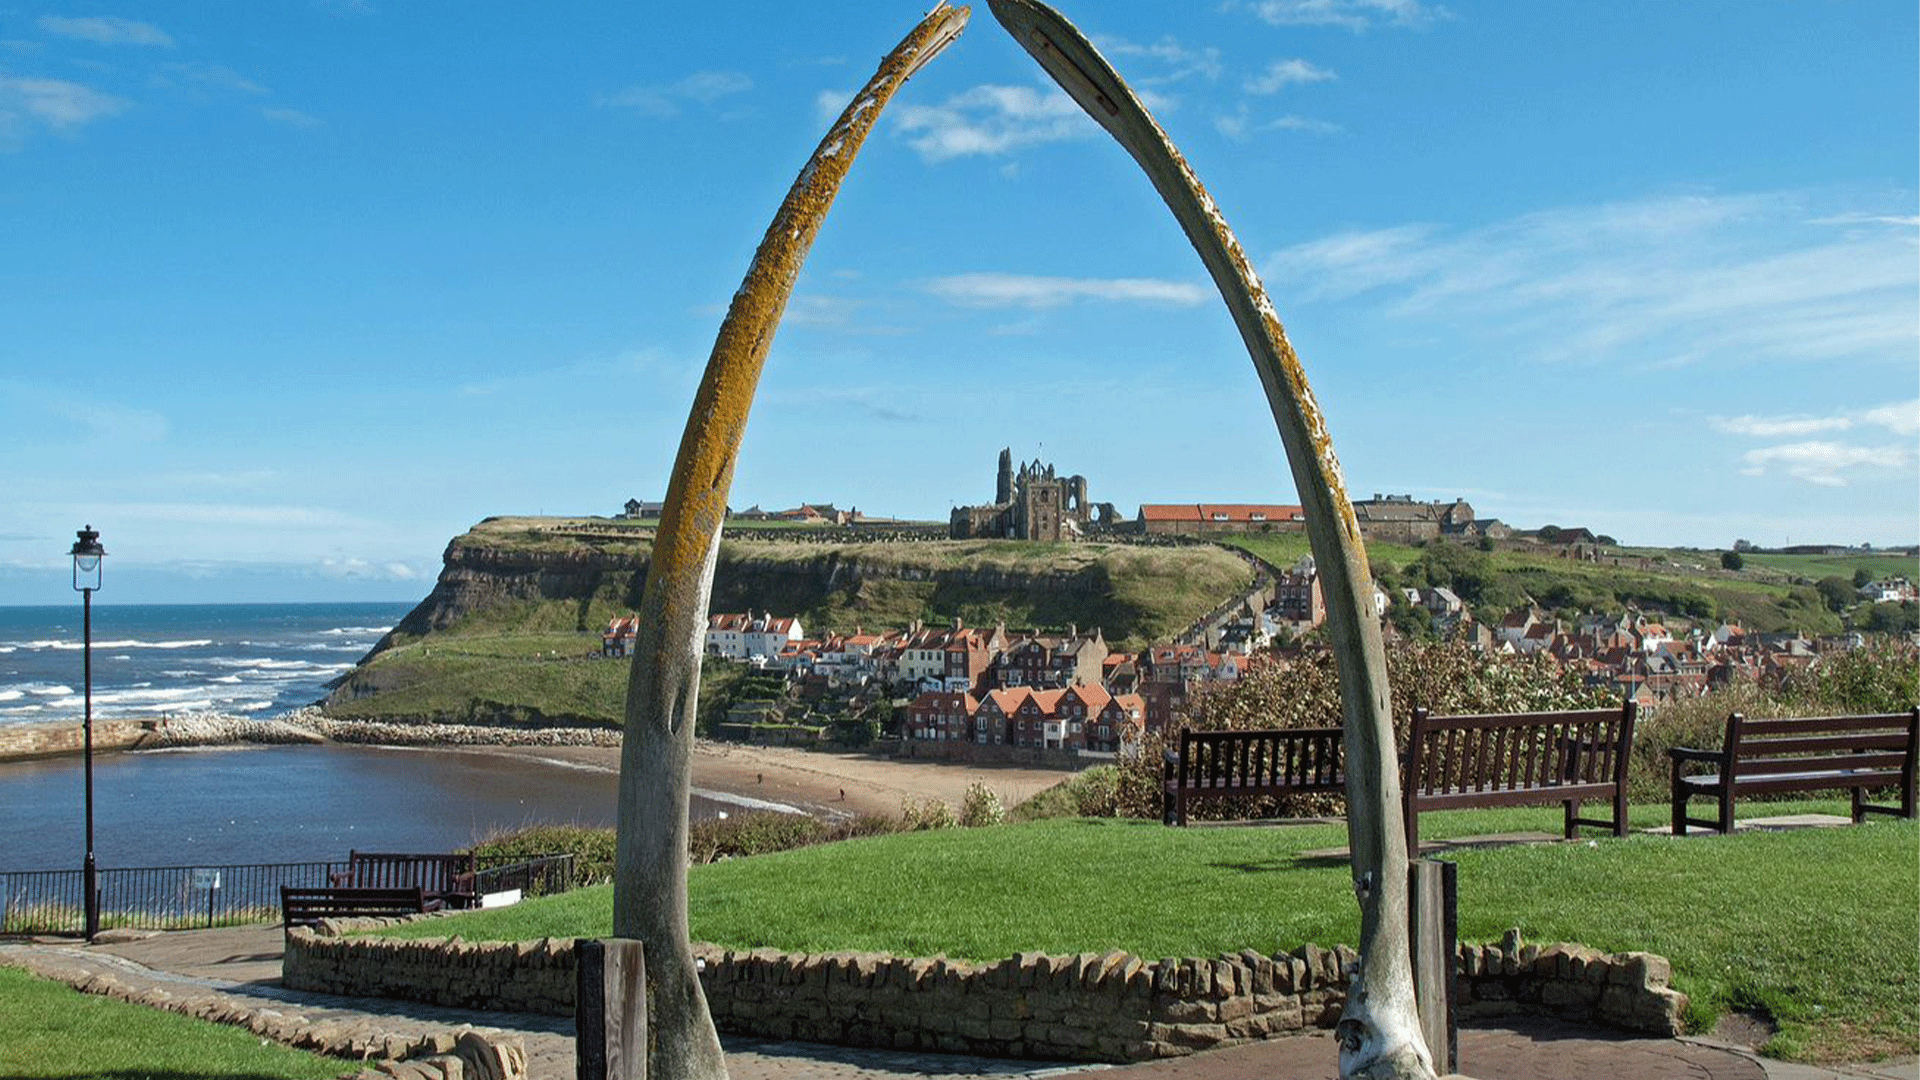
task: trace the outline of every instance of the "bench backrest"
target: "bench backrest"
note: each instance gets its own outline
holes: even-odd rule
[[[1537,713],[1436,716],[1421,708],[1414,711],[1403,767],[1403,783],[1408,794],[1429,794],[1456,791],[1519,791],[1578,784],[1623,784],[1630,757],[1637,707],[1630,700],[1618,708]]]
[[[425,894],[419,886],[403,888],[302,888],[281,886],[282,923],[287,927],[316,925],[322,918],[339,917],[388,916],[418,913],[425,910]]]
[[[1909,776],[1913,773],[1916,744],[1920,734],[1920,707],[1903,713],[1784,719],[1750,719],[1737,712],[1728,717],[1724,745],[1728,773],[1742,778],[1840,770]]]
[[[356,888],[373,889],[418,887],[430,893],[470,892],[472,888],[475,859],[472,853],[442,854],[376,853],[356,851],[350,852],[348,873],[342,877],[342,883]]]
[[[1175,772],[1169,779],[1187,790],[1202,790],[1212,787],[1266,787],[1336,792],[1345,790],[1342,763],[1342,728],[1317,728],[1223,731],[1181,731],[1178,760],[1167,764]]]

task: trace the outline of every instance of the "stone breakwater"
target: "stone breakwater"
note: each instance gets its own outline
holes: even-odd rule
[[[328,742],[391,746],[618,746],[621,736],[618,730],[603,728],[563,728],[535,729],[454,724],[407,724],[327,718],[317,709],[307,708],[269,719],[195,711],[149,720],[96,720],[93,726],[95,751],[141,750],[255,744],[319,744]],[[84,732],[76,722],[0,726],[0,762],[81,754],[84,748]]]
[[[716,1024],[725,1033],[853,1046],[1118,1063],[1152,1060],[1335,1025],[1358,957],[1344,946],[1329,951],[1310,945],[1272,956],[1252,950],[1210,958],[1146,960],[1121,951],[1063,956],[1026,952],[993,964],[864,953],[786,954],[769,949],[734,951],[696,943],[703,989]],[[386,924],[384,920],[328,920],[316,932],[296,928],[289,937],[282,971],[285,986],[322,993],[396,998],[469,1008],[572,1015],[575,978],[573,942],[555,939],[508,944],[334,936]],[[1669,987],[1669,961],[1646,952],[1607,954],[1575,944],[1527,945],[1514,930],[1500,943],[1461,946],[1456,961],[1457,1008],[1464,1018],[1526,1011],[1668,1036],[1679,1033],[1688,999]]]

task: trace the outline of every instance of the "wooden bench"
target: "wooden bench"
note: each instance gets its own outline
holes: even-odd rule
[[[1672,829],[1681,836],[1693,825],[1728,833],[1734,828],[1734,803],[1737,795],[1850,789],[1853,821],[1858,824],[1868,812],[1914,818],[1916,745],[1920,740],[1920,706],[1903,713],[1757,720],[1733,712],[1728,719],[1721,751],[1670,747],[1672,787]],[[1714,798],[1719,806],[1716,820],[1705,820],[1688,817],[1689,800],[1696,797]],[[1897,807],[1865,803],[1867,790],[1893,788],[1899,801]],[[1689,765],[1713,765],[1713,773],[1688,773]]]
[[[1611,828],[1615,835],[1626,834],[1626,785],[1637,706],[1628,702],[1611,709],[1502,715],[1432,716],[1426,709],[1415,710],[1402,769],[1403,810],[1409,853],[1418,851],[1418,813],[1423,810],[1562,803],[1566,806],[1565,837],[1574,838],[1578,826]],[[1342,729],[1335,726],[1297,729],[1199,732],[1182,729],[1177,754],[1169,753],[1162,764],[1167,823],[1186,825],[1188,806],[1196,801],[1234,797],[1345,793]],[[1608,819],[1581,818],[1578,808],[1587,799],[1610,799],[1613,813]]]
[[[418,885],[401,888],[306,888],[282,886],[280,890],[283,927],[288,930],[296,926],[316,926],[322,918],[388,917],[423,913],[441,906],[427,897]]]
[[[365,852],[354,850],[350,852],[347,870],[330,874],[330,884],[336,888],[373,889],[420,888],[430,902],[438,901],[448,907],[463,908],[475,906],[476,861],[473,853],[427,854]]]
[[[1198,732],[1182,728],[1178,753],[1163,759],[1163,785],[1167,824],[1187,824],[1187,807],[1192,802],[1223,798],[1332,793],[1345,794],[1342,729],[1337,727]]]
[[[1618,708],[1535,713],[1434,716],[1423,709],[1415,709],[1402,769],[1403,809],[1409,853],[1418,852],[1418,813],[1424,810],[1495,807],[1560,802],[1565,806],[1564,838],[1573,839],[1579,826],[1610,828],[1615,836],[1627,835],[1626,784],[1638,707],[1630,700]],[[1580,817],[1582,800],[1610,799],[1613,813],[1606,820]]]

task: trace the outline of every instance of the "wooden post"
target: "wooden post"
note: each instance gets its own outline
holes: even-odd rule
[[[1409,926],[1417,1017],[1437,1072],[1458,1073],[1458,1043],[1454,993],[1458,953],[1457,934],[1457,863],[1422,858],[1409,863]]]
[[[647,1072],[648,1034],[644,948],[639,940],[616,939],[576,939],[576,1080],[645,1080]]]

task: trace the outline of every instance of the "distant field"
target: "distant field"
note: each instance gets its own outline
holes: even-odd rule
[[[1784,574],[1812,580],[1836,576],[1851,580],[1857,571],[1863,570],[1874,580],[1902,577],[1913,580],[1920,576],[1920,561],[1908,556],[1891,554],[1863,554],[1834,556],[1812,555],[1785,555],[1748,553],[1743,556],[1748,566],[1768,568]]]

